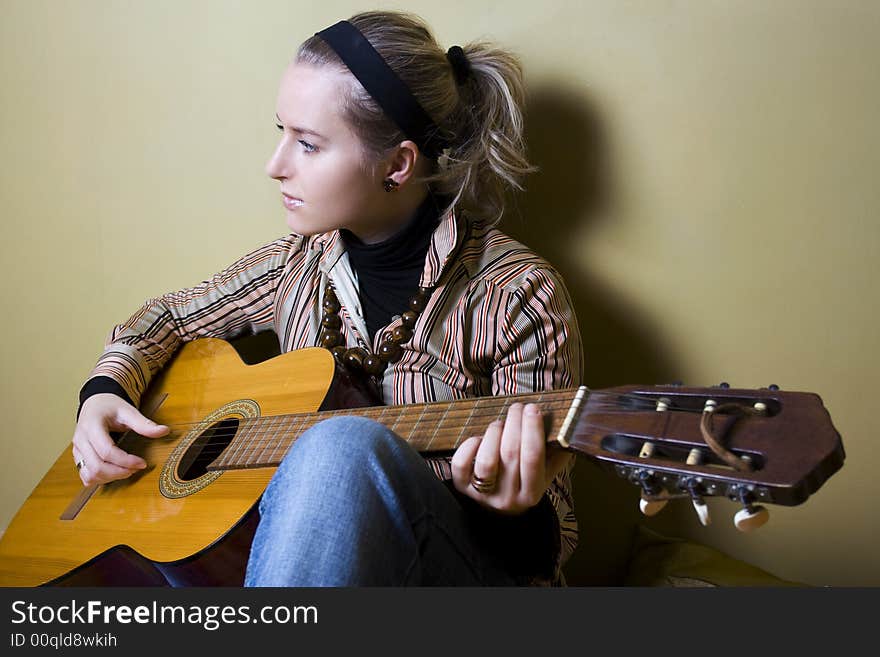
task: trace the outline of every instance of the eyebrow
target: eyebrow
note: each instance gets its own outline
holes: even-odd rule
[[[291,126],[290,125],[290,129],[296,132],[303,134],[308,134],[313,135],[321,139],[327,139],[319,133],[309,129],[301,127]],[[284,123],[276,112],[276,118],[280,123]]]

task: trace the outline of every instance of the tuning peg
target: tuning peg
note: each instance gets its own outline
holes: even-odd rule
[[[661,491],[657,485],[656,485],[653,474],[644,470],[638,474],[638,482],[643,488],[639,504],[639,508],[642,514],[646,516],[653,516],[660,512],[667,504],[667,500],[662,500],[650,499]],[[642,456],[646,457],[650,456],[653,451],[653,445],[649,448],[646,447],[651,444],[646,442],[643,447]]]
[[[731,385],[727,382],[723,381],[716,386],[712,386],[723,389],[729,389]]]
[[[749,505],[744,507],[734,515],[734,523],[737,529],[744,532],[750,532],[764,525],[769,519],[769,512],[765,507],[757,505]]]
[[[753,504],[754,497],[752,492],[745,488],[739,488],[735,494],[733,499],[738,499],[744,507],[734,515],[734,523],[737,529],[744,532],[750,532],[764,525],[769,519],[769,512],[765,507]]]
[[[649,499],[643,494],[639,503],[639,507],[642,514],[649,517],[653,516],[660,512],[667,504],[668,500],[653,500]]]
[[[768,387],[769,390],[773,391],[777,391],[779,390],[779,386],[775,384],[770,384]]]
[[[711,519],[708,506],[700,495],[692,496],[692,503],[700,522],[703,526],[707,526],[711,523]]]
[[[701,494],[700,485],[696,479],[688,479],[686,487],[691,496],[693,506],[700,522],[704,526],[710,525],[711,520],[708,507]],[[702,453],[697,447],[690,450],[686,463],[689,465],[696,465],[702,463]],[[707,406],[717,404],[712,400],[707,400]]]

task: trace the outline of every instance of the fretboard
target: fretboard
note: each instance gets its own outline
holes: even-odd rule
[[[299,435],[322,420],[341,415],[366,417],[383,425],[408,442],[422,454],[452,452],[469,436],[482,435],[491,422],[504,419],[508,409],[513,403],[537,403],[541,409],[548,441],[558,441],[565,445],[579,407],[586,394],[586,387],[502,397],[469,398],[451,401],[395,406],[383,406],[241,419],[235,436],[224,451],[207,469],[214,470],[244,469],[277,466]],[[341,434],[340,441],[347,440]]]

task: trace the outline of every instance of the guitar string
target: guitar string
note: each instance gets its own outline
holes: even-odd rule
[[[254,458],[257,454],[256,450],[252,450],[249,456],[247,452],[231,459],[218,469],[243,469],[241,465],[248,465],[255,468],[262,467],[277,466],[301,435],[288,435],[281,439],[260,444],[260,446],[271,445],[275,447],[281,446],[287,448],[281,453],[276,455],[274,449],[271,457],[265,460]],[[211,462],[229,447],[215,451],[203,450],[198,457]],[[613,431],[614,427],[588,422],[583,427],[588,431]],[[548,440],[546,444],[551,445],[559,444],[554,440]],[[413,442],[404,436],[400,437],[408,442]],[[245,450],[249,450],[249,443],[245,446]],[[423,453],[431,454],[431,450],[427,450]],[[282,445],[286,440],[290,445]],[[438,452],[447,450],[434,450]],[[418,446],[413,447],[418,451]]]
[[[442,415],[445,422],[449,424],[448,428],[441,427],[438,431],[449,431],[460,428],[463,424],[456,424],[455,420],[464,418],[456,418],[438,408],[422,414],[420,417],[404,418],[406,417],[390,418],[386,421],[376,420],[387,426],[394,425],[395,432],[408,433],[418,425],[425,425]],[[292,440],[291,432],[286,432],[281,425],[274,428],[252,431],[241,437],[245,440],[244,449],[253,454],[257,448],[286,441]],[[505,410],[504,406],[495,406],[485,409],[480,409],[469,414],[469,425],[484,418],[487,424],[498,417],[498,410]],[[216,431],[211,437],[218,441],[233,437],[247,430],[240,427],[236,430]],[[207,455],[219,454],[228,449],[231,442],[226,445],[209,445],[202,449],[201,453]],[[569,402],[543,405],[545,412],[564,411],[570,407]],[[294,419],[298,417],[313,419],[310,414],[285,416]],[[255,418],[251,421],[262,419],[268,422],[270,418],[286,417],[284,416],[264,416],[264,418]],[[307,428],[303,422],[294,433],[299,434]],[[296,421],[291,421],[288,429],[292,429]],[[412,443],[421,437],[411,437]],[[315,418],[315,423],[323,418]]]
[[[405,416],[422,410],[417,423],[426,423],[440,413],[452,419],[449,409],[456,402],[443,402],[436,404],[426,404],[415,406],[366,407],[361,409],[344,409],[311,413],[263,416],[259,418],[244,418],[238,419],[239,424],[253,425],[257,423],[268,423],[270,419],[286,418],[292,425],[297,420],[304,424],[303,420],[312,420],[316,422],[326,418],[341,415],[361,414],[384,415],[388,409],[407,409],[395,419],[397,424],[414,422],[415,418]],[[586,402],[585,409],[592,413],[601,412],[631,412],[632,409],[622,408],[611,399],[611,403],[602,400]],[[471,419],[486,419],[492,417],[493,412],[500,411],[497,416],[508,407],[509,403],[504,401],[495,404],[487,403],[481,406],[471,415]],[[274,425],[273,428],[252,430],[248,437],[249,442],[258,442],[264,435],[277,436],[280,427]],[[568,398],[563,400],[544,402],[540,405],[545,412],[551,412],[559,410],[566,410],[571,406]],[[240,434],[244,430],[240,428],[226,431],[216,430],[213,436],[220,439]],[[171,428],[195,427],[203,423],[203,421],[192,423],[178,423],[167,425]],[[680,412],[697,413],[702,411],[685,408],[672,408]],[[628,397],[644,403],[644,396]],[[456,401],[472,402],[477,400],[469,399]],[[474,405],[463,403],[462,407]],[[641,410],[649,411],[647,406]],[[220,420],[215,424],[220,424],[224,420]],[[485,400],[492,398],[479,398]]]
[[[265,451],[264,443],[259,443],[255,446],[248,444],[242,445],[245,452],[212,469],[224,470],[248,468],[276,467],[298,439],[301,433],[285,435],[283,439],[277,438],[267,444],[273,447],[270,459],[256,458]],[[754,465],[750,462],[739,462],[741,458],[720,445],[721,437],[713,437],[713,442],[720,446],[714,446],[706,439],[707,447],[711,449],[719,458],[718,464],[735,459],[735,470],[750,471],[754,469]],[[616,427],[588,421],[580,426],[584,432],[605,431],[615,433]],[[220,448],[215,454],[210,450],[203,450],[196,458],[208,467],[216,461],[216,457],[229,447]],[[419,449],[419,445],[415,443],[414,448],[423,453],[431,453],[430,449]],[[285,448],[279,456],[275,457],[279,447]],[[651,441],[646,437],[639,437],[635,440]],[[405,439],[409,442],[415,442],[415,438]],[[556,443],[548,441],[549,446]],[[630,456],[636,456],[634,451]]]
[[[454,422],[457,418],[449,412],[450,405],[445,404],[432,408],[428,404],[418,407],[398,407],[407,409],[395,419],[392,415],[385,424],[394,426],[396,432],[409,432],[418,424],[428,424],[442,415],[452,428],[459,428]],[[245,436],[241,437],[246,440],[243,448],[254,453],[256,448],[290,439],[290,433],[281,425],[271,428],[252,430]],[[316,423],[325,417],[349,414],[360,409],[321,412],[320,417],[313,413],[278,416],[264,416],[260,418],[247,418],[239,421],[240,424],[245,422],[250,426],[262,420],[268,424],[271,418],[277,420],[280,416],[288,420],[288,429],[292,429],[300,418],[300,424],[297,428],[297,434],[306,429],[306,422]],[[497,418],[507,408],[502,404],[493,404],[469,412],[469,423],[483,419],[488,422]],[[218,441],[244,433],[248,429],[240,427],[236,429],[215,431],[211,438]],[[567,400],[560,402],[552,402],[541,405],[545,412],[563,411],[568,409],[570,404]],[[228,449],[228,445],[209,445],[202,449],[202,454],[218,454]],[[371,407],[371,415],[381,415],[382,407]],[[425,409],[418,417],[414,416],[419,409]],[[461,411],[467,410],[463,403]],[[406,417],[411,412],[413,417]]]
[[[316,422],[329,417],[354,413],[378,415],[385,415],[389,409],[404,409],[393,424],[396,430],[406,430],[409,423],[426,424],[442,412],[446,420],[454,420],[453,409],[457,401],[463,407],[482,405],[470,412],[469,421],[496,418],[512,404],[518,400],[527,401],[531,398],[549,396],[556,399],[538,401],[544,412],[566,411],[571,406],[571,400],[567,398],[575,393],[577,389],[568,389],[533,393],[501,399],[497,402],[489,402],[490,398],[473,398],[409,406],[383,406],[294,414],[266,416],[239,419],[239,428],[228,430],[215,430],[212,436],[215,442],[231,438],[243,432],[242,423],[249,425],[284,418],[292,425],[299,419],[300,425],[298,432],[302,431],[309,420]],[[629,393],[608,393],[597,391],[590,394],[584,409],[587,414],[601,412],[630,412],[634,410],[631,406],[634,401],[643,411],[654,410],[652,399]],[[260,447],[291,440],[289,435],[279,436],[279,430],[284,431],[283,426],[274,426],[270,429],[258,429],[243,437],[248,439],[243,446],[252,458]],[[229,448],[229,444],[214,445],[208,444],[200,454],[207,456],[218,455]],[[193,423],[177,423],[168,425],[171,429],[198,426],[202,421]],[[670,407],[670,410],[691,413],[702,412],[697,409]],[[592,422],[587,425],[591,428],[607,430],[613,428]],[[418,418],[407,418],[405,414],[423,409]],[[624,406],[622,402],[628,402],[630,406]],[[215,425],[224,421],[220,419]]]
[[[271,458],[265,460],[257,458],[258,449],[250,449],[251,442],[244,445],[245,452],[231,459],[218,468],[231,470],[238,469],[248,466],[256,468],[277,466],[300,436],[298,432],[297,434],[288,434],[281,438],[267,442],[259,443],[258,447],[269,445],[274,446]],[[585,432],[590,432],[594,431],[614,433],[617,428],[611,425],[594,422],[588,420],[580,425]],[[227,446],[214,451],[205,449],[199,454],[199,458],[212,462],[229,447]],[[750,471],[755,466],[745,463],[735,469]],[[695,466],[716,466],[721,463],[707,462]],[[649,443],[652,438],[633,437],[634,440],[643,440]],[[278,446],[285,447],[284,451],[275,457]],[[677,446],[682,449],[687,449],[687,443],[683,442]],[[552,440],[547,440],[549,446],[557,443]],[[408,442],[414,441],[403,436],[401,437]],[[636,451],[628,455],[636,457]],[[713,447],[706,445],[710,450],[715,451]],[[652,437],[655,441],[659,436]],[[414,447],[418,450],[418,444]],[[427,454],[432,450],[426,450]],[[290,443],[284,446],[285,442]],[[625,456],[625,452],[620,453]]]
[[[543,411],[567,410],[577,389],[570,389],[563,391],[550,391],[506,398],[494,403],[490,401],[491,397],[459,399],[448,402],[434,402],[421,404],[365,407],[360,408],[261,416],[257,418],[224,418],[213,424],[219,424],[228,419],[235,419],[248,425],[269,422],[269,418],[284,418],[293,421],[313,418],[316,422],[326,418],[342,415],[386,415],[389,411],[398,413],[398,422],[408,422],[413,420],[407,414],[420,412],[418,422],[433,419],[433,415],[441,414],[449,415],[451,409],[458,403],[464,410],[472,406],[479,409],[478,418],[492,415],[486,411],[504,410],[518,400],[526,402],[535,401]],[[617,395],[617,399],[627,398],[645,404],[642,409],[629,409],[618,406],[615,398],[602,399],[603,393],[592,393],[585,405],[592,412],[629,412],[633,410],[653,410],[653,406],[646,405],[644,397],[632,395]],[[203,419],[195,422],[165,424],[171,429],[182,429],[196,427],[204,423]],[[269,434],[277,434],[279,426],[270,429],[251,433],[251,437]],[[238,433],[242,430],[238,429],[227,433],[215,433],[216,436],[224,437]],[[528,398],[550,395],[554,399],[534,401]],[[672,407],[677,411],[698,412],[692,409]]]
[[[259,416],[255,418],[233,418],[247,422],[268,421],[268,418],[294,418],[316,417],[318,422],[322,419],[340,415],[364,415],[368,413],[382,413],[394,409],[404,409],[402,413],[417,412],[424,408],[432,410],[424,412],[445,412],[448,407],[457,404],[463,406],[480,405],[481,409],[492,409],[503,408],[519,401],[523,403],[536,403],[545,411],[548,405],[558,402],[553,400],[534,401],[531,397],[548,396],[558,397],[569,395],[573,398],[558,400],[568,408],[578,389],[570,389],[545,391],[501,398],[501,401],[493,406],[488,400],[497,398],[489,397],[467,398],[438,402],[429,402],[401,405],[360,407],[322,411],[305,411],[298,413]],[[626,393],[605,393],[600,391],[590,391],[584,405],[590,405],[592,411],[617,412],[626,413],[630,412],[655,410],[653,401],[641,395]],[[172,429],[198,426],[204,423],[204,418],[193,422],[179,422],[163,425]],[[694,409],[669,405],[669,411],[701,413],[703,409]],[[642,408],[635,408],[618,405],[616,400],[624,400],[637,403]],[[219,423],[226,419],[231,419],[231,416],[217,421]],[[607,396],[608,400],[601,398]]]

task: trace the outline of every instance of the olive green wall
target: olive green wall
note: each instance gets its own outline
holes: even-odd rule
[[[714,523],[703,530],[684,503],[651,525],[708,543],[789,579],[816,585],[879,585],[877,492],[874,405],[867,396],[878,368],[877,303],[880,117],[880,5],[869,0],[548,2],[389,3],[425,16],[444,47],[486,35],[521,54],[529,88],[528,137],[533,158],[541,168],[506,227],[560,266],[573,293],[587,350],[587,384],[597,388],[625,382],[768,386],[819,392],[844,438],[846,466],[802,507],[771,509],[771,523],[754,535],[740,535],[729,523],[736,506],[725,500],[713,501]],[[77,392],[112,324],[127,317],[147,296],[198,282],[245,251],[286,231],[275,184],[262,171],[276,137],[273,114],[278,77],[297,45],[313,32],[372,4],[355,2],[131,2],[2,0],[0,28],[2,263],[3,343],[0,527],[4,527],[72,435]],[[622,563],[634,514],[630,487],[583,461],[578,466],[578,501],[585,533],[571,569],[574,582],[604,583]]]

